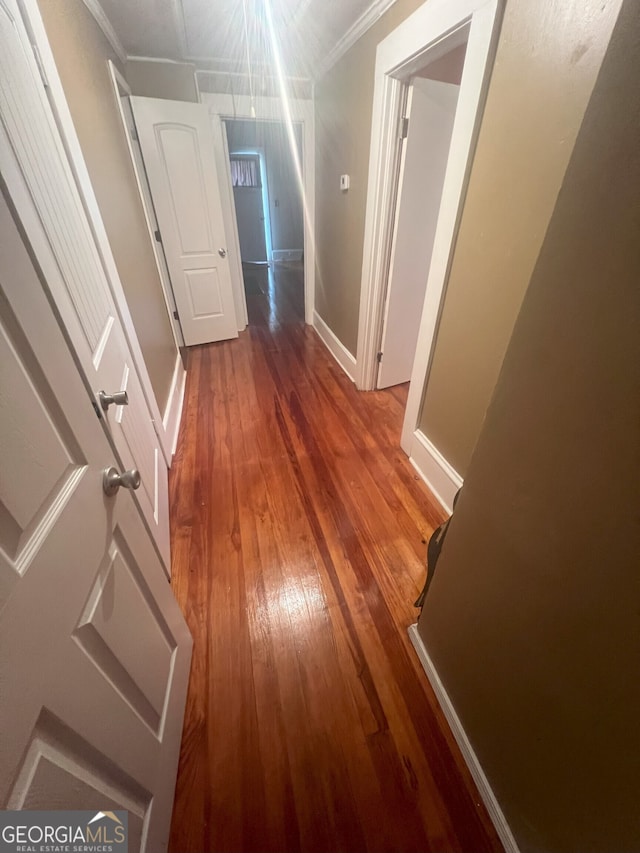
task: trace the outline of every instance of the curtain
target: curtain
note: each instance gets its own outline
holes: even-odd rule
[[[230,158],[232,182],[233,187],[260,187],[258,163],[255,159],[239,158],[236,159]]]

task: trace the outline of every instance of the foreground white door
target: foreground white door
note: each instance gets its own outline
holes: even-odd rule
[[[31,44],[15,0],[0,0],[0,169],[12,201],[66,329],[122,467],[139,469],[142,483],[135,494],[166,568],[170,572],[167,468],[136,369],[79,193],[47,98],[46,89],[35,60]],[[109,394],[126,390],[129,405],[112,405],[105,411],[98,405],[99,391]]]
[[[224,224],[214,154],[213,133],[207,107],[200,104],[136,97],[132,97],[131,101],[152,196],[157,215],[181,325],[186,345],[214,342],[238,336]]]
[[[102,489],[103,468],[118,465],[104,427],[92,408],[92,399],[54,315],[43,286],[4,199],[0,193],[0,587],[0,808],[128,810],[131,851],[166,851],[173,800],[192,641],[132,494],[123,488],[109,498]]]
[[[400,170],[399,187],[382,341],[382,359],[379,366],[377,387],[382,388],[409,381],[411,376],[424,300],[456,108],[459,86],[416,77],[410,90],[408,135],[405,141]]]

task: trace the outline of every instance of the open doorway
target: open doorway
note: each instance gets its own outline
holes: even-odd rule
[[[414,361],[434,242],[466,50],[465,42],[419,69],[406,85],[406,104],[403,117],[402,144],[393,232],[376,385],[379,389],[406,383],[408,388]]]
[[[414,251],[424,253],[421,262],[416,264],[422,289],[412,308],[404,310],[404,330],[408,314],[419,320],[408,391],[401,440],[402,449],[416,462],[424,442],[418,423],[452,256],[503,9],[502,0],[450,0],[445,4],[424,3],[378,45],[374,75],[374,91],[355,380],[358,388],[366,390],[377,388],[383,362],[382,335],[392,336],[394,287],[390,277],[399,263],[411,262]],[[445,120],[441,117],[440,151],[446,164],[430,191],[430,209],[436,220],[429,235],[417,248],[414,235],[412,252],[400,251],[401,236],[399,232],[402,204],[405,145],[403,139],[407,104],[414,108],[427,88],[433,112],[437,95],[452,127],[448,141]],[[462,58],[460,84],[442,79],[444,66],[452,71]],[[422,210],[414,218],[418,224],[428,218]],[[445,96],[442,85],[459,87]],[[390,370],[386,385],[395,381]],[[447,475],[447,483],[461,480]],[[402,311],[398,326],[403,328]]]
[[[257,322],[268,313],[269,320],[304,321],[304,226],[301,190],[296,171],[295,156],[302,163],[302,126],[298,123],[293,124],[293,134],[289,133],[283,122],[274,121],[226,119],[224,123],[229,159],[230,176],[241,260],[245,296],[249,323]],[[297,150],[292,151],[292,136]]]

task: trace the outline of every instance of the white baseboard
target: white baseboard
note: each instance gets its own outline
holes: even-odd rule
[[[452,467],[437,449],[418,428],[414,433],[410,454],[410,461],[446,512],[451,515],[454,497],[463,483],[463,479]]]
[[[419,633],[417,624],[412,624],[408,630],[409,636],[462,754],[476,785],[498,835],[507,853],[519,853],[519,848],[500,806],[449,697]]]
[[[186,372],[183,366],[180,354],[178,352],[176,359],[169,395],[163,418],[163,425],[170,441],[171,447],[171,455],[175,455],[183,407],[186,381]]]
[[[272,257],[274,262],[281,261],[301,261],[303,254],[303,248],[298,249],[280,249],[272,251]]]
[[[349,378],[354,381],[356,363],[356,359],[342,343],[315,310],[313,316],[313,326],[321,339],[334,358],[342,368]]]

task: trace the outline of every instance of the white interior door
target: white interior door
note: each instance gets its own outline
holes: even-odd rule
[[[159,224],[184,338],[187,346],[232,338],[238,335],[218,179],[215,163],[213,133],[207,107],[201,104],[137,97],[132,97],[131,101],[148,179]]]
[[[409,381],[413,364],[446,168],[459,89],[457,85],[419,78],[414,78],[408,104],[409,123],[400,168],[399,186],[381,350],[382,354],[378,372],[377,388],[382,388]]]
[[[167,468],[135,366],[80,196],[54,119],[28,37],[15,0],[0,0],[0,169],[12,201],[66,329],[95,400],[97,413],[106,427],[122,468],[138,468],[142,482],[135,495],[168,573],[170,569]],[[129,405],[113,405],[105,412],[98,404],[98,392],[126,391]]]
[[[109,498],[102,491],[103,468],[119,463],[92,406],[92,399],[52,309],[41,280],[4,199],[0,193],[0,470],[0,808],[125,810],[129,812],[130,850],[157,853],[167,848],[192,643],[188,630],[167,582],[155,547],[129,491],[123,489]]]

